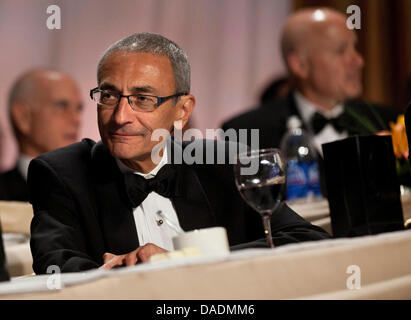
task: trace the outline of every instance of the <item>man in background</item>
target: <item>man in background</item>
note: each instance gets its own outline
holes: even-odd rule
[[[322,152],[321,145],[356,134],[371,134],[388,129],[387,122],[395,119],[396,115],[390,110],[369,105],[359,100],[353,101],[362,94],[362,71],[364,64],[363,58],[356,49],[357,37],[354,31],[347,28],[346,23],[346,16],[334,10],[325,8],[312,8],[301,10],[290,16],[286,22],[282,33],[281,46],[283,58],[289,74],[292,90],[287,97],[263,104],[260,108],[241,114],[226,122],[221,126],[225,130],[232,128],[237,130],[243,128],[247,129],[258,128],[260,133],[260,148],[279,147],[281,139],[286,131],[287,119],[292,115],[297,115],[302,121],[303,125],[313,136],[313,144],[321,157]]]
[[[396,121],[396,113],[388,109],[370,105],[356,99],[362,94],[362,71],[364,64],[363,58],[356,49],[357,37],[354,31],[347,28],[345,16],[335,10],[323,8],[301,10],[290,16],[287,20],[283,29],[281,43],[282,53],[289,75],[291,91],[287,97],[278,99],[267,103],[256,109],[242,114],[226,122],[221,126],[225,130],[232,128],[236,130],[243,129],[259,129],[259,148],[279,147],[282,139],[287,130],[287,122],[291,115],[299,116],[303,127],[311,136],[310,140],[318,155],[319,163],[321,187],[323,195],[327,196],[327,189],[325,183],[324,165],[322,157],[322,144],[346,138],[352,135],[368,135],[387,130],[389,121]],[[247,136],[247,141],[251,141],[251,137]]]
[[[13,130],[18,144],[19,154],[16,164],[14,168],[0,175],[0,200],[21,201],[28,201],[28,190],[26,185],[28,165],[31,159],[41,154],[73,143],[77,141],[80,127],[82,106],[79,89],[73,79],[65,73],[56,70],[43,68],[37,68],[28,71],[18,77],[11,89],[8,101],[9,115]]]

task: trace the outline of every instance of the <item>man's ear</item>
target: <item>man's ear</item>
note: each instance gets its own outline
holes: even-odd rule
[[[291,53],[287,56],[286,60],[291,73],[297,77],[302,79],[306,79],[307,78],[309,73],[307,60],[305,56],[301,54],[297,53]]]
[[[189,94],[190,95],[185,95],[180,97],[180,101],[178,103],[179,109],[175,121],[181,121],[182,126],[181,130],[185,126],[195,106],[195,98],[193,95]]]
[[[31,113],[30,106],[22,102],[16,102],[11,108],[11,116],[16,127],[16,129],[24,135],[28,135],[30,133],[31,129]]]

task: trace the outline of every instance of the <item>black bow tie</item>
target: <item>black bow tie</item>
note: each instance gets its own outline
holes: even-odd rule
[[[344,113],[340,114],[338,117],[332,118],[328,118],[324,117],[321,113],[315,112],[311,119],[311,125],[313,130],[315,134],[319,133],[327,124],[331,124],[336,130],[336,131],[341,132],[345,130],[344,125],[343,127],[342,121],[344,117]]]
[[[154,191],[164,197],[170,198],[177,194],[177,190],[176,169],[172,166],[166,164],[159,170],[155,177],[150,179],[146,179],[142,176],[137,174],[132,173],[128,173],[124,174],[126,190],[129,199],[133,208],[137,207],[144,201],[148,194]]]

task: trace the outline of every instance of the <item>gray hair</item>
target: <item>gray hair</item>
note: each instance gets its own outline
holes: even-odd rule
[[[158,34],[150,33],[139,33],[131,35],[120,40],[113,44],[104,52],[102,57],[99,61],[97,71],[97,77],[98,83],[100,83],[101,77],[101,68],[106,58],[111,54],[118,51],[150,53],[150,54],[169,57],[174,73],[176,92],[179,93],[184,93],[188,94],[190,91],[190,65],[186,53],[174,42]]]

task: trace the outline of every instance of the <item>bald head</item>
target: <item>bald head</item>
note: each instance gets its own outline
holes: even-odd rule
[[[316,104],[328,109],[345,100],[356,97],[362,93],[361,74],[363,63],[362,58],[356,50],[357,37],[354,32],[346,27],[346,16],[334,10],[326,8],[313,8],[298,11],[289,17],[284,26],[281,41],[282,54],[290,74],[300,92]]]
[[[19,76],[15,82],[10,92],[8,102],[10,119],[18,141],[21,151],[26,154],[32,156],[36,156],[40,154],[75,142],[78,138],[78,134],[80,123],[81,101],[80,94],[77,86],[73,79],[67,74],[57,70],[45,68],[37,68],[28,71]]]
[[[9,95],[8,104],[10,109],[16,102],[26,102],[35,105],[38,98],[39,94],[49,89],[54,83],[62,81],[66,81],[70,82],[75,85],[74,81],[67,74],[57,70],[44,68],[36,68],[25,72],[19,76],[12,87]]]
[[[328,29],[334,25],[341,25],[345,27],[346,17],[339,12],[328,8],[312,8],[301,10],[290,16],[287,20],[284,26],[282,35],[281,44],[283,55],[284,57],[293,52],[303,53],[308,53],[311,48],[316,45],[316,40],[320,38]]]

